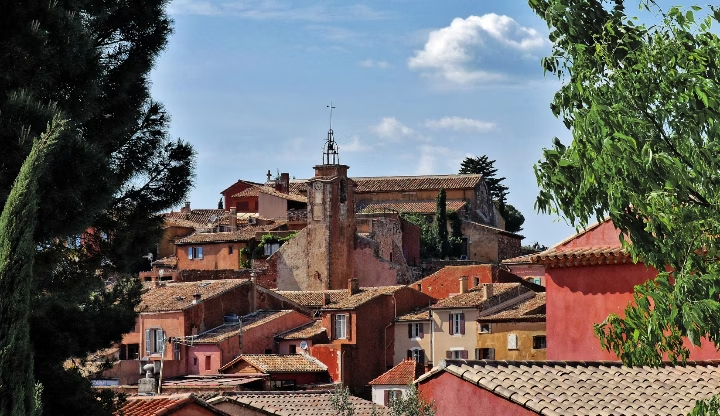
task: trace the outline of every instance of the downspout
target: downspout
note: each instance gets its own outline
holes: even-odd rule
[[[433,365],[433,367],[437,365],[437,364],[434,359],[434,332],[435,334],[434,327],[434,320],[433,316],[432,309],[429,309],[430,325],[430,349],[431,361]]]

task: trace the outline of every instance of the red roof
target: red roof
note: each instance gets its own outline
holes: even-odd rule
[[[414,381],[419,376],[418,371],[419,368],[414,360],[410,359],[405,359],[397,365],[375,379],[369,382],[370,385],[408,385]]]
[[[227,416],[227,413],[221,411],[209,405],[191,394],[178,394],[180,395],[160,396],[141,396],[129,397],[117,414],[124,416],[154,416],[178,414],[181,409],[189,405],[200,406],[218,415]]]

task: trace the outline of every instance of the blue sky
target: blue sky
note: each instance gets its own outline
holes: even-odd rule
[[[556,217],[535,214],[533,206],[538,190],[532,167],[554,136],[569,144],[570,134],[548,109],[559,81],[544,77],[538,60],[550,51],[545,23],[522,1],[425,1],[391,0],[359,2],[335,1],[174,0],[169,6],[176,30],[152,75],[154,98],[164,103],[172,116],[172,135],[191,142],[198,153],[197,182],[189,198],[195,208],[215,208],[221,191],[238,179],[263,181],[268,170],[286,172],[299,179],[312,176],[312,166],[321,162],[321,149],[328,131],[328,103],[334,102],[333,130],[340,147],[341,162],[350,166],[350,176],[454,174],[465,156],[489,155],[510,188],[509,201],[525,215],[524,244],[537,241],[549,246],[574,233],[574,229]]]

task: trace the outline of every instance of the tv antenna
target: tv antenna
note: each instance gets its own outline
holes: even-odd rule
[[[336,107],[332,105],[332,100],[330,104],[326,107],[330,109],[330,115],[329,122],[330,130],[332,130],[332,110],[336,108]]]

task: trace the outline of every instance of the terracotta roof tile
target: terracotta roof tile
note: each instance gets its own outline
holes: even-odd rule
[[[227,401],[234,401],[255,409],[260,409],[272,415],[293,416],[336,416],[337,412],[333,410],[331,403],[333,391],[275,391],[273,392],[235,392],[231,395],[216,398],[211,400],[211,404]],[[377,415],[390,415],[388,407],[376,405],[370,401],[351,395],[349,399],[354,406],[354,415],[359,416],[368,416],[372,414],[374,408]]]
[[[511,258],[503,260],[502,261],[503,264],[530,264],[531,262],[531,258],[534,254],[538,253],[536,253],[530,254]]]
[[[210,218],[214,216],[216,217],[214,224],[229,224],[228,212],[221,209],[192,209],[189,213],[177,212],[165,213],[164,216],[166,225],[170,225],[187,226],[195,228],[201,228],[206,227],[210,222]]]
[[[263,225],[251,225],[244,227],[238,231],[226,232],[195,233],[176,241],[175,244],[178,245],[204,243],[238,242],[244,242],[255,238],[258,232],[272,231],[284,225],[284,223],[275,223],[277,224]]]
[[[193,307],[193,295],[197,293],[201,294],[201,302],[220,295],[244,284],[249,284],[249,279],[226,279],[222,280],[201,281],[193,282],[172,282],[162,283],[157,288],[151,284],[146,285],[146,292],[143,293],[140,304],[136,307],[136,311],[140,313],[149,312],[172,311],[179,311]]]
[[[380,376],[369,382],[370,385],[407,385],[413,382],[419,374],[418,373],[418,367],[416,361],[409,359],[405,359],[397,365]]]
[[[478,287],[465,293],[456,295],[448,298],[439,300],[436,304],[432,306],[432,309],[457,308],[470,308],[479,307],[486,299],[482,290]],[[493,296],[497,296],[503,293],[519,287],[521,283],[493,283]]]
[[[335,290],[313,291],[276,291],[277,293],[300,305],[310,308],[319,308],[323,306],[324,299],[326,294],[330,296],[330,302],[335,303],[346,298],[350,295],[347,290]]]
[[[358,184],[354,193],[377,192],[390,192],[420,190],[439,190],[440,188],[449,189],[468,189],[473,188],[479,184],[483,179],[482,175],[470,174],[455,174],[451,175],[432,175],[410,176],[363,177],[356,177],[350,178]]]
[[[621,247],[613,246],[594,246],[592,247],[570,248],[554,247],[542,252],[530,255],[530,261],[533,263],[549,265],[553,267],[592,265],[597,264],[608,264],[625,263],[633,260]]]
[[[436,204],[435,200],[429,200],[425,201],[360,201],[356,203],[356,214],[367,214],[387,212],[387,211],[405,213],[410,213],[431,214],[435,212],[436,208]],[[446,207],[448,211],[457,211],[465,205],[467,201],[459,200],[447,200]]]
[[[354,294],[336,302],[331,303],[323,308],[328,310],[337,309],[353,309],[379,296],[386,294],[391,294],[400,289],[404,288],[405,286],[400,285],[398,286],[368,287],[364,288],[360,288],[359,293]]]
[[[318,320],[314,321],[278,334],[274,338],[287,340],[290,339],[309,339],[313,337],[321,334],[327,331],[322,325],[322,321]]]
[[[192,342],[200,344],[205,343],[217,343],[234,336],[238,336],[242,333],[244,333],[271,321],[293,312],[292,310],[274,311],[266,311],[262,310],[240,317],[240,323],[222,325],[198,335]]]
[[[532,293],[532,297],[525,299],[517,303],[511,303],[507,306],[499,309],[489,314],[485,315],[481,313],[477,320],[479,322],[520,322],[524,321],[539,322],[544,322],[546,317],[545,312],[546,300],[546,296],[545,292]]]
[[[605,414],[650,415],[664,414],[673,415],[687,415],[693,408],[697,400],[707,398],[720,392],[720,362],[688,362],[685,367],[676,367],[667,363],[657,368],[640,367],[628,368],[619,363],[603,361],[589,362],[537,361],[494,361],[444,360],[435,369],[417,379],[419,383],[440,372],[445,371],[488,391],[505,398],[542,415],[588,415]]]
[[[430,320],[430,313],[429,315],[430,308],[427,307],[425,308],[413,311],[404,315],[402,315],[396,318],[396,321],[402,322],[409,321],[423,321]]]
[[[179,394],[167,396],[136,396],[128,397],[127,400],[116,414],[120,416],[149,416],[179,414],[182,412],[181,408],[193,403],[203,407],[209,410],[214,414],[227,416],[227,413],[214,408],[192,394]]]
[[[264,187],[260,185],[256,185],[248,188],[240,192],[233,195],[232,196],[233,198],[250,197],[256,197],[259,195],[260,189]]]
[[[273,354],[248,354],[239,356],[219,369],[220,372],[233,366],[240,361],[245,361],[263,373],[267,374],[272,373],[286,373],[309,372],[323,372],[327,371],[327,367],[323,363],[311,356],[304,354],[277,355]]]
[[[307,203],[307,197],[298,193],[294,193],[291,188],[290,193],[283,193],[278,191],[273,188],[269,187],[263,187],[259,189],[259,192],[292,201],[299,202]]]

